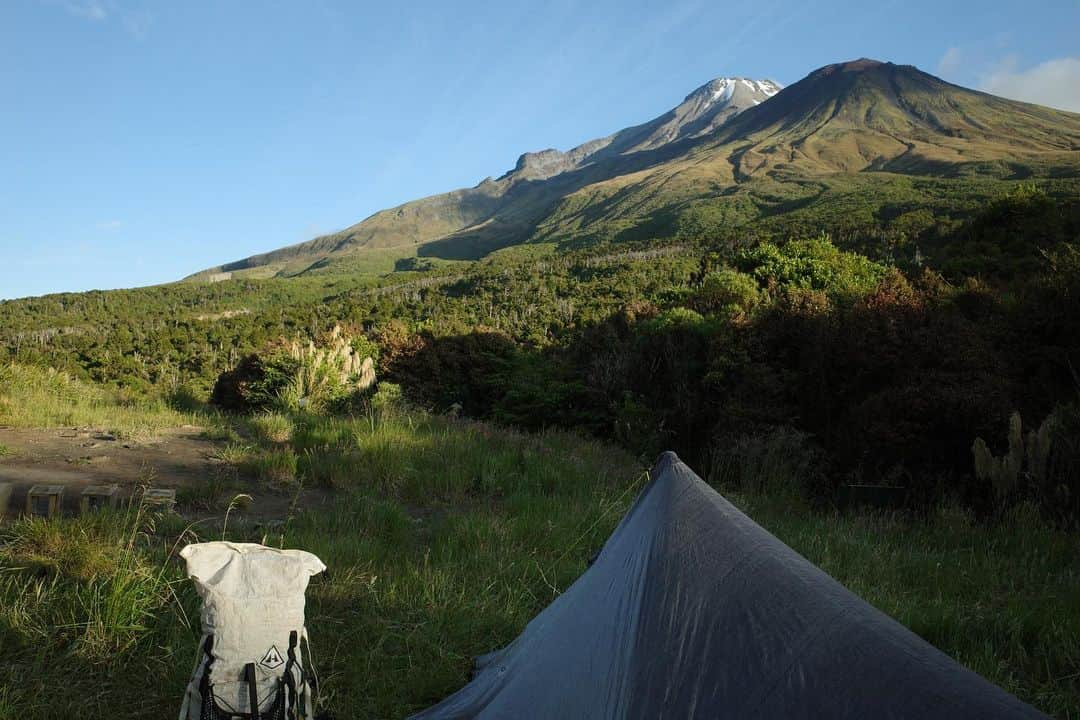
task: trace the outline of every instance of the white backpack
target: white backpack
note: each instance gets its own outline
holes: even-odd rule
[[[305,593],[310,577],[327,569],[315,555],[301,550],[279,550],[252,543],[211,542],[188,545],[180,553],[203,601],[201,649],[180,711],[180,720],[312,720],[314,716],[314,676],[304,662],[300,643],[308,644],[304,615]]]

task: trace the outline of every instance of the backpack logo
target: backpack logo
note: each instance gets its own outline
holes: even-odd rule
[[[269,669],[275,669],[284,663],[284,661],[275,645],[270,647],[259,662],[259,664]]]

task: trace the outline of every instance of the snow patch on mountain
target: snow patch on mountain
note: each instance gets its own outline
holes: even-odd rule
[[[725,78],[720,80],[718,85],[714,90],[710,100],[713,102],[721,101],[726,103],[732,96],[735,89],[735,81]]]
[[[590,165],[604,158],[659,148],[672,142],[700,137],[714,131],[739,112],[755,106],[775,95],[781,89],[780,85],[770,80],[760,80],[742,77],[719,77],[694,90],[676,107],[649,122],[622,130],[612,135],[585,143],[565,152],[553,149],[527,153],[519,157],[514,169],[499,179],[509,181],[545,179]]]

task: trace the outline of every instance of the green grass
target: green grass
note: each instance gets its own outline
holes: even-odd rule
[[[0,597],[4,598],[0,618],[0,645],[8,659],[0,673],[0,686],[10,691],[0,696],[0,717],[72,717],[79,714],[71,703],[68,710],[56,711],[51,692],[71,682],[79,686],[90,707],[111,702],[109,689],[71,679],[80,665],[89,668],[109,668],[118,673],[117,658],[138,658],[136,667],[156,662],[159,670],[163,659],[154,654],[154,643],[185,630],[188,623],[174,592],[182,584],[174,564],[163,563],[160,542],[153,534],[150,519],[134,508],[120,513],[104,512],[67,520],[20,519],[0,531]],[[155,637],[153,629],[161,628],[165,632]]]
[[[231,444],[239,444],[241,440],[240,436],[229,420],[219,415],[215,415],[205,419],[203,423],[204,426],[200,436],[204,439],[216,442],[223,442]]]
[[[202,483],[187,485],[177,488],[177,502],[182,506],[194,509],[199,512],[210,511],[224,511],[231,500],[248,489],[239,476],[235,465],[223,463],[211,465]]]
[[[140,439],[154,436],[164,430],[187,424],[200,424],[209,415],[204,412],[183,412],[175,410],[163,398],[147,398],[120,391],[113,391],[75,379],[65,373],[26,365],[8,364],[0,366],[0,425],[25,428],[74,427],[91,427],[103,429],[119,437]]]
[[[247,455],[239,464],[239,468],[242,473],[264,482],[275,489],[284,489],[294,486],[298,481],[297,464],[297,458],[294,452],[287,448],[274,448]]]
[[[0,442],[0,458],[8,457],[14,454],[15,452],[12,448]]]
[[[233,461],[287,465],[290,452],[300,481],[335,487],[332,504],[300,514],[272,535],[230,519],[228,538],[312,550],[330,567],[309,589],[309,624],[326,704],[337,718],[400,718],[451,693],[467,681],[472,656],[505,644],[578,576],[622,516],[643,483],[643,468],[620,449],[563,432],[524,434],[483,424],[396,410],[358,419],[297,417],[289,444],[268,443],[239,450]],[[961,511],[943,510],[922,520],[886,515],[841,515],[816,513],[788,497],[733,493],[728,495],[755,519],[861,595],[970,667],[1056,717],[1080,716],[1080,537],[1049,529],[1021,511],[997,525],[979,525]],[[196,651],[198,604],[173,552],[200,532],[160,518],[153,528],[144,519],[122,514],[51,522],[18,522],[5,530],[0,552],[0,641],[5,657],[0,676],[0,718],[103,717],[166,717],[175,713]]]
[[[789,501],[758,496],[728,495],[754,519],[857,594],[957,660],[1056,718],[1080,718],[1080,557],[1080,535],[1049,529],[1032,508],[1021,507],[1000,523],[978,524],[966,511],[941,507],[931,516],[917,520],[889,514],[848,515],[793,512]]]
[[[257,447],[252,444],[247,444],[238,440],[216,447],[212,455],[212,458],[221,462],[232,465],[238,466],[257,452]]]
[[[251,418],[249,424],[255,435],[260,441],[268,443],[284,443],[290,441],[293,431],[293,423],[289,417],[279,412],[266,412]]]

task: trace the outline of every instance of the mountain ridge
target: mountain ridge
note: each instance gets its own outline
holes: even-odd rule
[[[670,210],[759,183],[784,183],[794,178],[877,172],[949,177],[969,172],[1076,173],[1080,163],[1080,115],[1009,100],[948,83],[913,66],[862,58],[823,66],[785,89],[773,81],[736,77],[716,78],[693,90],[679,105],[654,119],[564,151],[549,149],[521,154],[512,170],[474,186],[416,200],[376,213],[342,231],[197,273],[193,279],[232,271],[290,275],[324,267],[365,250],[393,251],[403,258],[413,254],[452,259],[474,259],[500,247],[529,241],[574,236],[606,222],[623,228],[648,222],[662,207]]]
[[[420,198],[377,212],[343,230],[195,273],[189,278],[200,278],[289,262],[314,264],[328,254],[369,247],[393,248],[442,239],[483,221],[500,209],[500,200],[525,184],[536,205],[552,199],[537,184],[568,172],[578,171],[605,160],[613,160],[622,155],[656,150],[672,142],[700,136],[714,129],[734,115],[767,99],[783,87],[774,81],[735,77],[721,77],[709,81],[688,94],[680,104],[650,121],[578,145],[565,151],[550,148],[521,154],[512,169],[495,179],[486,178],[474,186]],[[514,231],[521,229],[511,220],[499,219],[497,226],[514,225]]]

